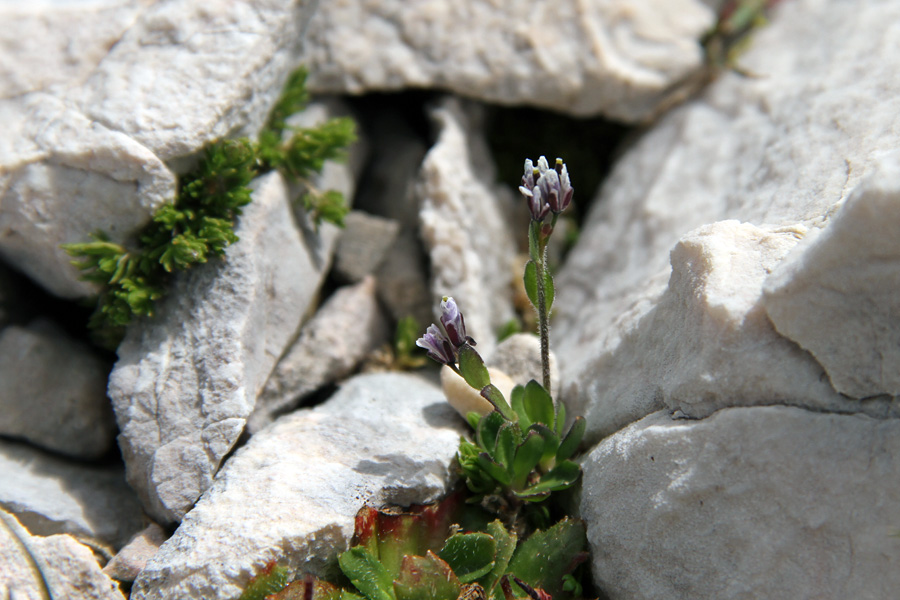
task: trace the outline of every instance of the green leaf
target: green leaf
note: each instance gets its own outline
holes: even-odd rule
[[[258,574],[251,579],[244,591],[239,598],[239,600],[262,600],[268,595],[283,589],[287,583],[287,567],[279,566],[273,560]]]
[[[392,578],[383,565],[365,548],[361,546],[357,546],[339,555],[339,564],[341,569],[354,585],[358,589],[370,600],[396,600],[394,595]]]
[[[529,475],[538,463],[542,456],[545,442],[538,433],[534,431],[530,431],[526,436],[524,441],[515,451],[515,455],[512,465],[512,471],[513,475],[512,486],[515,489],[521,489],[526,483]]]
[[[542,496],[551,492],[566,489],[572,486],[577,480],[581,473],[580,465],[571,461],[563,461],[558,464],[549,472],[543,475],[537,484],[525,489],[521,493],[517,493],[518,497],[526,498],[533,496]]]
[[[526,264],[523,278],[527,296],[536,310],[539,310],[539,301],[537,281],[537,268],[533,259]],[[549,314],[553,304],[555,292],[553,281],[548,269],[545,268],[543,272],[545,301],[547,314]]]
[[[470,533],[466,534],[455,534],[449,538],[439,555],[451,568],[461,583],[469,583],[490,572],[494,565],[494,560],[496,552],[496,543],[493,537],[486,533]]]
[[[489,373],[480,355],[469,344],[464,344],[459,350],[459,370],[466,382],[473,388],[480,391],[491,383]]]
[[[511,406],[513,410],[517,415],[517,419],[521,427],[526,428],[530,426],[532,422],[527,413],[524,406],[525,388],[520,385],[516,385],[511,392]]]
[[[560,439],[553,430],[541,423],[533,423],[529,430],[536,432],[544,441],[542,454],[539,463],[542,470],[551,467],[555,460],[560,443]]]
[[[584,417],[578,416],[574,421],[568,433],[561,443],[556,455],[557,461],[565,461],[575,454],[585,432],[586,424]]]
[[[563,430],[565,426],[566,418],[566,408],[564,402],[560,401],[556,404],[555,427],[555,431],[557,435],[561,438],[563,437]]]
[[[493,568],[482,578],[480,582],[487,593],[488,598],[490,598],[494,589],[497,585],[502,577],[507,571],[508,566],[516,547],[517,539],[517,535],[513,532],[509,532],[499,519],[497,519],[487,525],[487,533],[494,539],[496,546],[496,550]]]
[[[500,412],[508,421],[517,421],[517,416],[507,402],[502,393],[496,386],[489,384],[481,390],[480,395],[490,402],[498,412]]]
[[[425,556],[407,556],[403,558],[399,576],[394,582],[394,590],[397,600],[457,600],[461,585],[459,579],[448,564],[429,550]]]
[[[264,597],[265,600],[348,600],[344,594],[348,593],[330,583],[313,577],[308,577],[303,579],[294,581],[289,584],[285,588],[278,592]],[[363,599],[357,595],[356,598]]]
[[[518,443],[514,424],[507,423],[499,430],[495,446],[489,453],[494,460],[509,471],[511,467],[516,446]]]
[[[509,486],[511,482],[511,478],[505,466],[500,465],[492,459],[488,453],[483,452],[478,455],[478,464],[487,474],[503,486]]]
[[[554,408],[552,399],[543,386],[533,379],[526,384],[523,403],[524,409],[532,423],[542,423],[551,427],[554,425]]]
[[[479,412],[471,411],[466,415],[466,419],[472,429],[476,430],[481,419],[482,419],[482,416]]]
[[[575,567],[583,557],[586,544],[585,526],[582,521],[567,518],[544,531],[537,531],[518,546],[509,566],[509,571],[534,587],[542,589],[554,597],[562,593],[563,577]]]
[[[476,430],[475,440],[482,450],[492,453],[496,445],[497,436],[500,430],[507,422],[499,412],[493,411],[481,419]]]

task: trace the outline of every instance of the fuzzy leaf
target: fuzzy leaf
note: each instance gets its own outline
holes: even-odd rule
[[[459,370],[466,382],[473,388],[480,391],[491,383],[488,371],[480,355],[469,344],[464,344],[459,350]]]
[[[493,452],[489,452],[494,460],[508,471],[511,471],[512,460],[515,454],[515,449],[519,442],[515,424],[506,423],[500,430],[498,434]]]
[[[496,444],[496,440],[500,430],[507,422],[499,412],[493,411],[481,419],[476,430],[476,441],[482,450],[488,451],[492,456]]]
[[[538,463],[542,456],[544,445],[544,441],[538,433],[534,431],[530,431],[520,446],[516,449],[512,467],[513,478],[512,483],[513,488],[520,489],[525,485],[529,475]]]
[[[396,600],[393,589],[393,579],[382,564],[365,548],[361,546],[357,546],[341,554],[339,558],[339,564],[343,572],[353,584],[359,590],[370,600]]]
[[[496,546],[496,550],[493,568],[480,581],[486,591],[489,598],[502,577],[507,571],[508,566],[516,547],[517,535],[513,532],[509,532],[500,520],[495,520],[487,526],[487,533],[494,539]]]
[[[505,466],[500,465],[492,459],[488,453],[483,452],[478,455],[478,464],[485,472],[503,486],[508,486],[511,482],[511,477]]]
[[[485,533],[470,533],[466,534],[455,534],[449,538],[439,555],[451,568],[461,583],[469,583],[490,572],[494,565],[494,560],[496,552],[496,543],[493,537]]]
[[[549,472],[543,475],[538,483],[516,494],[523,498],[542,496],[550,492],[562,490],[572,486],[577,480],[581,473],[580,465],[571,461],[563,461],[558,464]]]
[[[524,409],[532,423],[542,423],[550,427],[554,426],[554,408],[552,399],[543,386],[534,380],[530,380],[525,388],[525,394],[523,402]]]
[[[454,600],[458,597],[461,584],[458,578],[447,563],[430,551],[424,556],[404,556],[398,577],[394,582],[394,589],[397,600]]]
[[[545,425],[540,423],[533,423],[529,431],[533,431],[540,435],[544,442],[543,447],[543,452],[540,458],[540,463],[542,470],[551,466],[556,457],[560,442],[559,438],[554,431]]]
[[[525,265],[524,278],[524,283],[527,296],[536,310],[539,310],[539,301],[537,281],[537,268],[534,261],[530,261]],[[544,290],[546,311],[549,315],[553,302],[555,293],[553,281],[548,269],[544,268]]]
[[[567,518],[544,531],[537,531],[518,546],[509,566],[509,571],[534,587],[543,589],[554,597],[562,593],[563,577],[575,567],[583,557],[586,541],[585,527],[583,521]]]
[[[498,412],[500,412],[508,421],[516,421],[517,417],[499,389],[490,383],[481,390],[480,395],[490,402]]]
[[[524,406],[525,388],[520,385],[516,385],[511,392],[511,406],[514,412],[516,413],[518,422],[522,428],[527,428],[531,425],[532,421],[528,416]]]
[[[468,423],[473,430],[477,429],[479,423],[482,417],[480,413],[473,411],[469,411],[466,416],[466,419]]]
[[[556,457],[557,461],[565,461],[575,454],[584,434],[586,427],[586,422],[584,417],[578,416],[574,421],[568,433],[559,446]]]

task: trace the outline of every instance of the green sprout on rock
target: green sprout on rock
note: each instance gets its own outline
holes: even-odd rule
[[[63,249],[76,259],[73,264],[81,270],[83,280],[99,284],[101,288],[89,325],[103,344],[115,348],[125,328],[136,316],[153,316],[156,302],[165,295],[171,274],[224,255],[227,247],[239,239],[234,231],[235,221],[251,199],[250,183],[255,177],[276,168],[289,179],[305,183],[308,191],[303,202],[315,226],[326,220],[341,225],[348,209],[340,193],[334,191],[318,192],[305,178],[321,170],[325,161],[344,158],[345,148],[355,140],[354,123],[350,118],[334,119],[314,128],[290,128],[286,122],[287,117],[303,108],[308,99],[305,88],[306,70],[300,69],[290,76],[256,143],[246,138],[218,140],[206,146],[196,167],[181,177],[175,201],[160,208],[132,244],[115,244],[103,231],[92,234],[92,241],[62,245]]]

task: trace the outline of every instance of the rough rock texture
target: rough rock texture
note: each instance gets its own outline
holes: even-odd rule
[[[0,97],[7,98],[35,91],[58,90],[81,83],[108,53],[111,48],[153,0],[83,0],[79,2],[51,2],[3,3],[0,7],[0,19],[9,26],[0,29]]]
[[[355,513],[365,504],[394,503],[404,505],[432,500],[447,490],[452,477],[450,468],[464,424],[445,401],[438,385],[428,380],[407,374],[372,374],[350,379],[332,399],[314,409],[296,411],[253,437],[226,464],[214,484],[136,580],[132,600],[169,599],[231,600],[238,597],[251,577],[274,558],[286,566],[292,575],[306,572],[317,573],[349,545]]]
[[[43,600],[47,598],[59,598],[85,600],[125,600],[117,584],[102,572],[90,549],[67,535],[55,535],[48,537],[33,536],[10,514],[0,509],[0,597],[18,600]]]
[[[893,535],[900,523],[900,420],[876,420],[860,415],[821,414],[790,407],[727,408],[702,421],[672,420],[666,412],[657,412],[604,440],[585,460],[581,511],[588,524],[595,582],[612,599],[721,600],[760,598],[877,599],[892,597],[900,585],[900,572],[893,567],[900,558],[900,544]]]
[[[133,537],[103,568],[103,572],[111,578],[121,582],[133,582],[137,576],[146,566],[148,562],[156,553],[169,536],[158,524],[153,523]]]
[[[834,388],[845,395],[862,398],[884,394],[900,397],[900,325],[895,317],[900,311],[900,241],[895,226],[900,222],[900,153],[894,152],[880,161],[876,170],[862,181],[820,235],[812,236],[782,263],[766,282],[765,309],[778,331],[810,352],[825,369]]]
[[[711,3],[698,0],[639,2],[616,0],[505,1],[469,0],[458,2],[431,0],[337,0],[319,3],[307,29],[303,53],[311,72],[310,87],[317,91],[361,93],[367,91],[420,87],[441,88],[483,100],[507,104],[527,103],[581,115],[602,113],[623,120],[641,120],[650,117],[675,88],[701,68],[703,57],[698,40],[716,21]]]
[[[156,317],[132,324],[118,351],[119,359],[110,378],[109,389],[121,431],[119,441],[127,465],[129,482],[140,494],[148,512],[160,522],[178,521],[209,486],[221,460],[238,438],[271,369],[300,325],[301,317],[313,301],[325,266],[306,247],[318,243],[313,237],[305,241],[291,213],[287,188],[280,174],[274,172],[258,180],[253,202],[247,206],[235,230],[241,240],[229,247],[223,260],[214,260],[178,277],[169,295],[160,304]]]
[[[335,274],[345,280],[355,283],[374,272],[385,259],[399,232],[400,226],[398,222],[357,211],[351,211],[345,219],[345,227],[338,239],[337,247],[335,251]]]
[[[494,185],[493,165],[480,126],[481,115],[476,107],[449,97],[431,112],[440,133],[436,142],[422,164],[420,194],[423,200],[420,216],[422,235],[431,257],[433,310],[437,311],[441,296],[453,296],[465,316],[467,331],[478,343],[481,354],[487,359],[496,345],[496,331],[513,317],[511,284],[515,259],[515,247],[508,216],[513,207],[509,190]]]
[[[0,434],[23,439],[44,448],[79,458],[96,458],[103,455],[112,445],[115,434],[114,416],[106,395],[106,386],[110,365],[94,355],[87,345],[73,340],[59,327],[47,319],[39,319],[24,327],[13,325],[0,330]]]
[[[312,319],[303,326],[299,337],[280,360],[268,380],[247,423],[248,430],[254,434],[271,422],[278,415],[299,404],[305,396],[326,385],[349,375],[365,357],[388,340],[389,336],[386,319],[379,308],[375,293],[375,280],[370,276],[356,285],[340,288],[321,306]]]
[[[93,288],[78,279],[79,273],[71,264],[71,258],[60,248],[60,244],[88,241],[91,233],[104,230],[115,241],[121,241],[146,222],[157,208],[175,196],[175,177],[162,161],[144,146],[116,130],[90,119],[57,97],[41,92],[0,101],[0,121],[9,125],[0,142],[0,257],[57,295],[71,297],[90,294]]]
[[[71,462],[42,452],[22,444],[0,441],[0,507],[16,515],[19,521],[35,535],[70,534],[77,537],[94,539],[116,548],[121,547],[143,524],[143,516],[137,497],[127,484],[121,466],[100,467]]]
[[[805,360],[791,339],[778,338],[764,314],[761,291],[767,274],[784,258],[792,237],[826,225],[841,201],[849,195],[884,152],[895,149],[900,108],[900,82],[895,76],[900,60],[893,49],[900,6],[890,2],[839,4],[816,0],[779,3],[769,26],[758,31],[740,65],[760,77],[750,78],[724,73],[701,97],[669,113],[625,154],[610,176],[558,281],[558,320],[553,331],[566,397],[574,414],[586,414],[592,439],[666,406],[697,417],[728,405],[791,402],[836,410],[889,414],[898,410],[883,402],[859,402],[841,398],[833,391],[822,392],[824,373],[809,354]],[[735,218],[748,225],[721,223],[691,232],[702,225]],[[679,322],[690,320],[704,329],[680,328]],[[689,360],[690,374],[679,374]]]
[[[0,120],[8,126],[0,145],[0,256],[54,293],[68,298],[90,294],[91,288],[79,281],[60,243],[87,241],[89,234],[101,229],[120,242],[145,223],[159,205],[174,198],[175,184],[172,170],[184,170],[207,142],[233,134],[256,135],[290,71],[299,64],[299,44],[308,21],[308,3],[240,0],[173,0],[168,2],[100,0],[94,2],[14,3],[0,8],[4,28],[0,41],[0,85]]]

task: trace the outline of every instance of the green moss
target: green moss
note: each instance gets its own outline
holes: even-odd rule
[[[77,260],[72,263],[82,271],[82,279],[102,285],[89,326],[96,331],[95,339],[104,346],[114,347],[122,337],[124,327],[136,316],[153,316],[156,302],[165,295],[171,273],[186,270],[211,258],[223,256],[227,247],[239,239],[234,232],[235,221],[251,199],[250,183],[254,177],[276,168],[289,179],[305,183],[308,191],[302,200],[317,228],[323,220],[342,225],[347,208],[342,195],[335,191],[319,192],[305,179],[323,168],[325,160],[343,159],[346,147],[355,140],[355,124],[348,118],[335,119],[313,128],[287,128],[286,119],[304,107],[308,99],[305,87],[306,70],[300,69],[290,76],[256,143],[246,138],[221,140],[206,146],[197,167],[180,178],[176,201],[159,209],[131,246],[113,243],[104,232],[93,233],[91,241],[64,245],[64,249]]]

